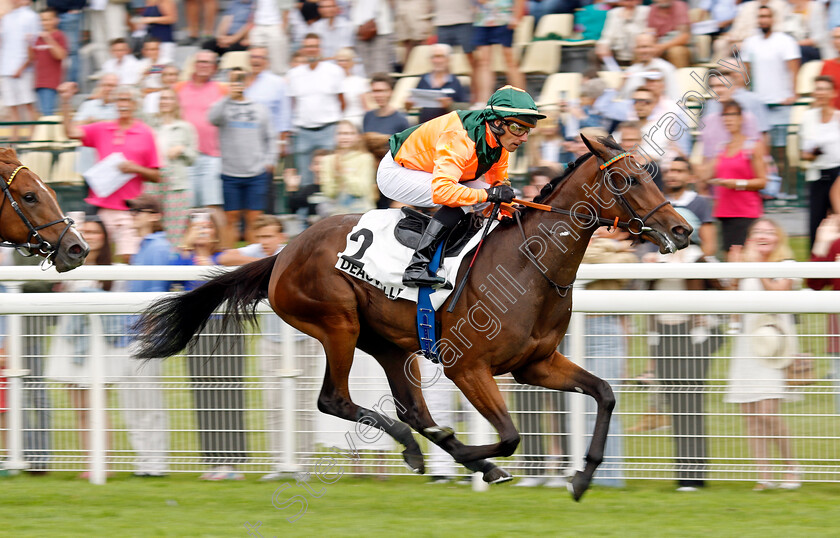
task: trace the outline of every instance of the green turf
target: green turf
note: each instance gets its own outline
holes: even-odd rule
[[[808,484],[800,491],[751,492],[749,483],[714,483],[704,491],[678,494],[671,483],[633,482],[625,491],[593,487],[578,504],[572,501],[566,490],[515,488],[509,484],[492,487],[489,492],[477,493],[462,485],[427,485],[424,477],[397,478],[383,482],[345,477],[330,485],[319,485],[320,499],[309,496],[307,512],[293,524],[285,520],[296,513],[300,505],[281,511],[271,505],[272,493],[285,482],[258,483],[252,478],[244,482],[200,483],[193,474],[160,479],[142,479],[121,475],[97,487],[60,473],[45,477],[20,476],[1,479],[0,534],[9,536],[249,536],[245,523],[258,524],[261,536],[509,536],[514,535],[589,536],[838,536],[840,484]],[[283,500],[304,490],[293,484],[280,495]]]

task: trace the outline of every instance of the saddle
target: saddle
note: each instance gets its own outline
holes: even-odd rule
[[[431,217],[410,207],[401,207],[403,216],[394,229],[394,235],[398,242],[411,249],[415,249],[426,227],[430,221]],[[468,217],[461,220],[449,233],[444,244],[443,257],[458,256],[471,238],[482,228],[483,217],[475,213],[471,213]]]

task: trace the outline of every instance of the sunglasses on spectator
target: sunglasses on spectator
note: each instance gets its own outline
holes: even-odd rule
[[[531,132],[531,127],[527,127],[515,122],[503,120],[503,124],[507,126],[510,133],[515,136],[522,136]]]
[[[652,103],[652,101],[648,99],[634,99],[634,103],[646,104],[648,105]]]
[[[148,208],[131,208],[130,211],[132,214],[143,213],[155,213],[157,212],[153,210]]]
[[[742,115],[738,112],[726,112],[721,114],[723,115],[721,116],[740,116]]]

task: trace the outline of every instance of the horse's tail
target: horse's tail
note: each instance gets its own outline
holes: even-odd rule
[[[241,329],[244,321],[256,321],[256,308],[260,300],[267,297],[269,281],[277,255],[244,265],[236,270],[221,274],[192,291],[162,298],[148,307],[135,325],[138,336],[138,348],[134,356],[142,359],[166,358],[183,350],[205,327],[212,314],[223,302],[227,302],[223,318],[223,329]]]

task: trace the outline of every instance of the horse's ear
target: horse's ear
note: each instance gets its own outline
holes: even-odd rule
[[[16,151],[12,148],[0,148],[0,160],[10,163],[17,161],[17,156]]]
[[[581,139],[586,146],[592,154],[596,156],[602,162],[606,162],[610,157],[607,150],[604,145],[600,143],[596,140],[591,141],[582,134],[580,134]]]

